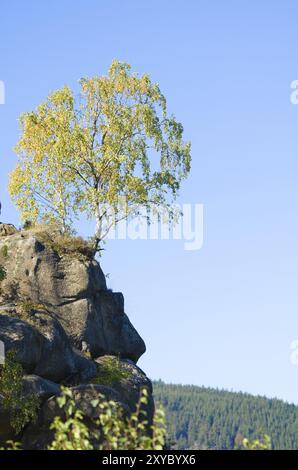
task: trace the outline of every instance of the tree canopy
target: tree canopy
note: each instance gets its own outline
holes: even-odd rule
[[[53,92],[34,111],[25,113],[20,117],[21,135],[16,147],[19,162],[10,176],[9,192],[21,213],[22,220],[59,222],[64,229],[72,225],[75,218],[80,214],[96,220],[94,239],[95,250],[108,232],[119,220],[137,213],[141,207],[162,206],[168,207],[177,196],[182,181],[190,172],[190,143],[183,140],[183,126],[173,116],[168,114],[166,101],[157,84],[153,84],[148,74],[139,76],[131,72],[131,65],[113,60],[107,75],[80,79],[80,92],[77,96],[68,86]],[[119,198],[125,201],[123,210],[119,211]]]

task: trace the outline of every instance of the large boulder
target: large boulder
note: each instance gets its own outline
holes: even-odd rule
[[[56,319],[51,318],[50,314],[43,312],[36,312],[30,316],[24,321],[16,317],[19,313],[17,309],[12,309],[10,306],[9,311],[11,316],[0,314],[0,341],[4,342],[6,353],[10,351],[14,351],[16,360],[22,365],[25,373],[38,375],[55,382],[66,381],[80,383],[78,382],[90,379],[96,372],[96,367],[93,361],[81,355],[81,353],[73,349],[62,327]]]
[[[58,382],[76,373],[75,356],[66,334],[59,322],[48,313],[38,311],[33,316],[33,320],[34,328],[40,332],[43,336],[44,340],[41,352],[40,358],[34,369],[34,374],[39,375],[48,379]]]
[[[23,321],[18,318],[14,318],[6,315],[0,314],[0,339],[5,345],[5,352],[13,350],[16,354],[15,359],[22,364],[27,373],[32,373],[35,369],[40,360],[45,339],[38,331],[29,324]]]
[[[90,353],[93,358],[105,354],[112,354],[131,359],[136,362],[145,351],[145,344],[129,320],[124,310],[124,302],[122,294],[113,292],[107,289],[105,277],[98,262],[90,257],[81,249],[76,252],[63,250],[63,236],[35,230],[27,230],[0,237],[0,266],[4,269],[5,275],[0,284],[0,304],[15,304],[29,301],[37,305],[46,307],[51,313],[52,317],[58,321],[66,332],[72,346]]]
[[[61,389],[59,385],[51,381],[42,378],[36,375],[25,375],[23,378],[23,395],[34,395],[38,397],[41,402],[43,402],[51,397],[60,395]]]

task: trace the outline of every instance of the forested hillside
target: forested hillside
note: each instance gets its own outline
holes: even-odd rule
[[[154,393],[156,402],[162,403],[166,411],[169,437],[178,449],[188,448],[197,449],[233,449],[238,448],[244,437],[252,438],[258,438],[266,434],[271,437],[273,449],[298,449],[298,407],[277,399],[273,399],[241,393],[237,393],[194,386],[168,385],[159,381],[154,383]]]

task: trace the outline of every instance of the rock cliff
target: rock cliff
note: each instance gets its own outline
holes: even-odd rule
[[[135,365],[145,350],[145,344],[129,320],[124,310],[124,299],[122,293],[115,293],[107,288],[105,277],[98,262],[92,258],[88,244],[81,239],[64,236],[52,229],[36,228],[18,231],[12,225],[0,224],[0,340],[4,343],[6,352],[13,350],[17,361],[22,365],[24,372],[24,394],[34,393],[39,396],[42,404],[37,423],[31,423],[20,436],[25,448],[44,449],[50,440],[49,424],[55,412],[55,396],[60,393],[60,383],[75,388],[78,402],[89,400],[87,396],[102,393],[117,400],[130,410],[135,409],[141,387],[146,386],[150,392],[148,408],[149,417],[153,412],[153,404],[151,383],[144,373]],[[1,393],[0,389],[0,442],[13,436],[6,411],[1,406]],[[121,371],[119,376],[106,378],[106,365],[117,360],[117,366]]]

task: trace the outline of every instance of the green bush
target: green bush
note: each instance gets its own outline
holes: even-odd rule
[[[1,265],[0,266],[0,282],[2,282],[6,277],[6,272],[5,268]]]
[[[50,428],[55,432],[53,441],[48,450],[160,450],[164,448],[165,442],[165,419],[162,409],[157,409],[154,417],[153,424],[149,427],[144,407],[148,402],[148,393],[146,389],[142,390],[136,411],[127,417],[119,405],[113,401],[107,401],[103,396],[99,395],[98,399],[91,401],[92,406],[100,409],[100,418],[92,420],[92,426],[87,426],[84,420],[84,413],[76,407],[75,401],[71,390],[63,387],[62,395],[57,398],[58,405],[64,411],[65,417],[64,421],[60,416],[56,416]]]
[[[0,256],[4,258],[7,258],[8,256],[8,247],[9,246],[5,245],[1,248],[0,252]]]
[[[90,243],[79,236],[74,236],[70,233],[65,233],[63,234],[56,229],[51,229],[50,225],[48,229],[42,226],[40,229],[36,226],[35,231],[37,233],[40,240],[46,246],[54,250],[61,257],[65,255],[76,257],[83,260],[86,259],[92,259],[94,256],[94,249]]]
[[[91,383],[96,384],[110,386],[114,383],[119,381],[128,379],[130,376],[130,374],[121,363],[118,357],[108,356],[103,358],[101,362],[97,366],[97,376],[92,379]]]
[[[6,448],[2,447],[0,447],[0,451],[7,450],[21,450],[21,444],[10,440],[6,442],[7,447]]]
[[[24,396],[22,393],[23,383],[22,379],[23,375],[23,371],[22,367],[15,359],[15,352],[9,351],[6,357],[5,364],[0,367],[0,393],[3,397],[2,405],[4,409],[8,410],[10,412],[11,420],[11,424],[17,435],[24,428],[27,423],[36,419],[39,406],[39,401],[35,394]]]
[[[244,450],[271,450],[272,446],[270,437],[268,435],[264,435],[261,439],[250,440],[246,438],[242,440],[242,445]]]

